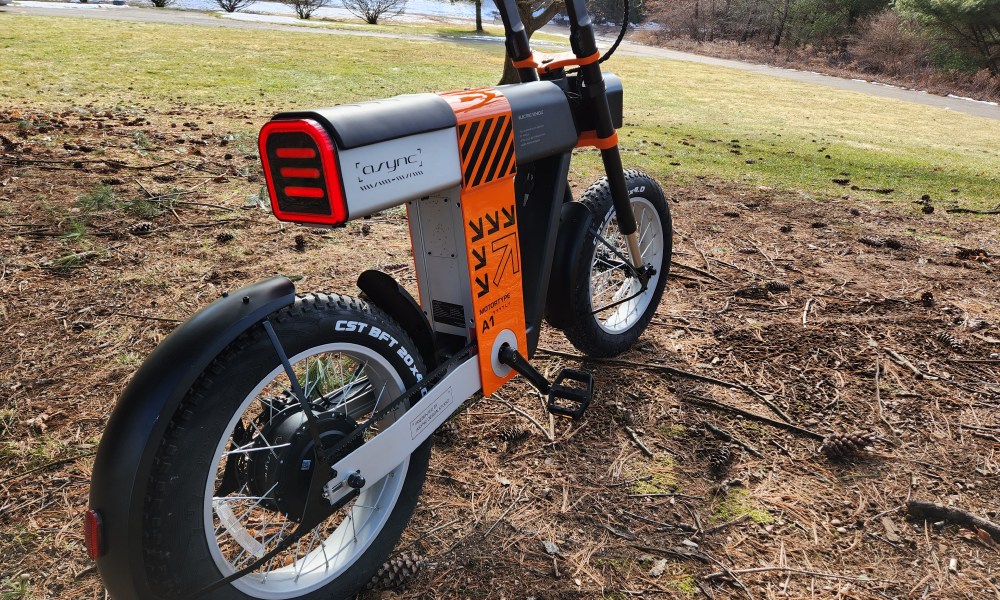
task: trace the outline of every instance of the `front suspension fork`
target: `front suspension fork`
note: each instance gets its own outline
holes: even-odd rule
[[[587,104],[593,112],[596,122],[596,135],[600,143],[601,155],[610,187],[619,229],[627,241],[630,259],[634,270],[642,274],[644,266],[638,237],[637,224],[631,206],[615,128],[606,92],[606,87],[598,60],[581,65],[580,72],[584,83]],[[586,9],[584,0],[566,0],[566,8],[570,23],[570,39],[573,52],[579,58],[591,57],[598,52],[592,21]]]

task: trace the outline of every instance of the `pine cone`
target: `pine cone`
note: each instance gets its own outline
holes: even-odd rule
[[[531,433],[530,430],[518,428],[514,426],[502,427],[497,433],[496,437],[508,443],[509,446],[513,446],[529,437]]]
[[[733,456],[732,447],[728,444],[723,444],[711,453],[709,457],[709,470],[713,476],[719,476],[725,473],[733,461]]]
[[[960,352],[962,349],[962,343],[945,331],[940,331],[934,336],[936,340],[954,352]]]
[[[452,419],[449,419],[442,424],[434,433],[436,440],[447,444],[453,442],[458,433],[458,426],[456,421]]]
[[[882,247],[887,243],[883,239],[876,236],[866,236],[859,239],[859,242],[863,244],[874,248],[878,248]]]
[[[874,435],[870,433],[862,431],[857,431],[849,434],[833,434],[826,437],[819,450],[828,457],[831,461],[839,461],[848,459],[858,454],[868,446],[874,443],[875,439]]]
[[[138,236],[147,234],[153,231],[154,227],[152,223],[148,222],[141,222],[134,225],[130,228],[130,233]]]
[[[306,240],[304,234],[297,234],[294,238],[295,250],[299,252],[304,252],[306,248]]]
[[[789,292],[791,288],[787,283],[776,281],[767,281],[764,286],[767,290],[774,293]]]
[[[735,328],[731,325],[722,325],[713,329],[712,332],[713,336],[717,337],[721,337],[730,332]]]
[[[426,563],[425,559],[415,552],[411,552],[393,556],[382,565],[367,585],[367,589],[391,590],[400,587],[416,576]]]
[[[217,234],[216,239],[217,243],[222,244],[228,243],[234,239],[234,234],[227,232],[224,232]]]
[[[764,287],[756,285],[752,285],[736,290],[735,292],[735,296],[748,299],[767,300],[770,296],[769,291]]]

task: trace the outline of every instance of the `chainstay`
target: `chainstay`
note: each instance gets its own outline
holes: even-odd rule
[[[363,434],[381,419],[397,408],[404,402],[419,394],[423,396],[446,375],[449,370],[475,354],[476,344],[473,340],[461,350],[434,369],[421,380],[406,390],[398,397],[383,408],[378,410],[364,423],[355,428],[351,433],[344,437],[331,449],[324,451],[324,455],[330,465],[336,464],[338,453]]]

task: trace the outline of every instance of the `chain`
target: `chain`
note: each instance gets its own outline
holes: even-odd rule
[[[428,386],[432,387],[450,370],[475,353],[476,346],[475,342],[471,342],[461,350],[441,364],[383,408],[375,411],[369,419],[340,440],[334,447],[324,453],[330,465],[335,464],[339,452],[367,431],[376,423],[403,403],[417,396],[423,397],[427,392]]]

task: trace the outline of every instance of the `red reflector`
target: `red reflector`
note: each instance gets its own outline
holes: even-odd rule
[[[103,553],[103,520],[99,513],[91,509],[86,512],[85,517],[85,543],[88,554],[92,560],[97,560]]]
[[[324,190],[320,188],[304,187],[285,187],[284,192],[287,196],[307,198],[322,198],[324,195]]]
[[[279,148],[275,150],[277,157],[289,159],[310,159],[316,157],[316,153],[313,149],[307,148]]]
[[[320,177],[320,170],[313,168],[281,168],[280,173],[282,177],[293,178],[305,178],[314,179]]]

